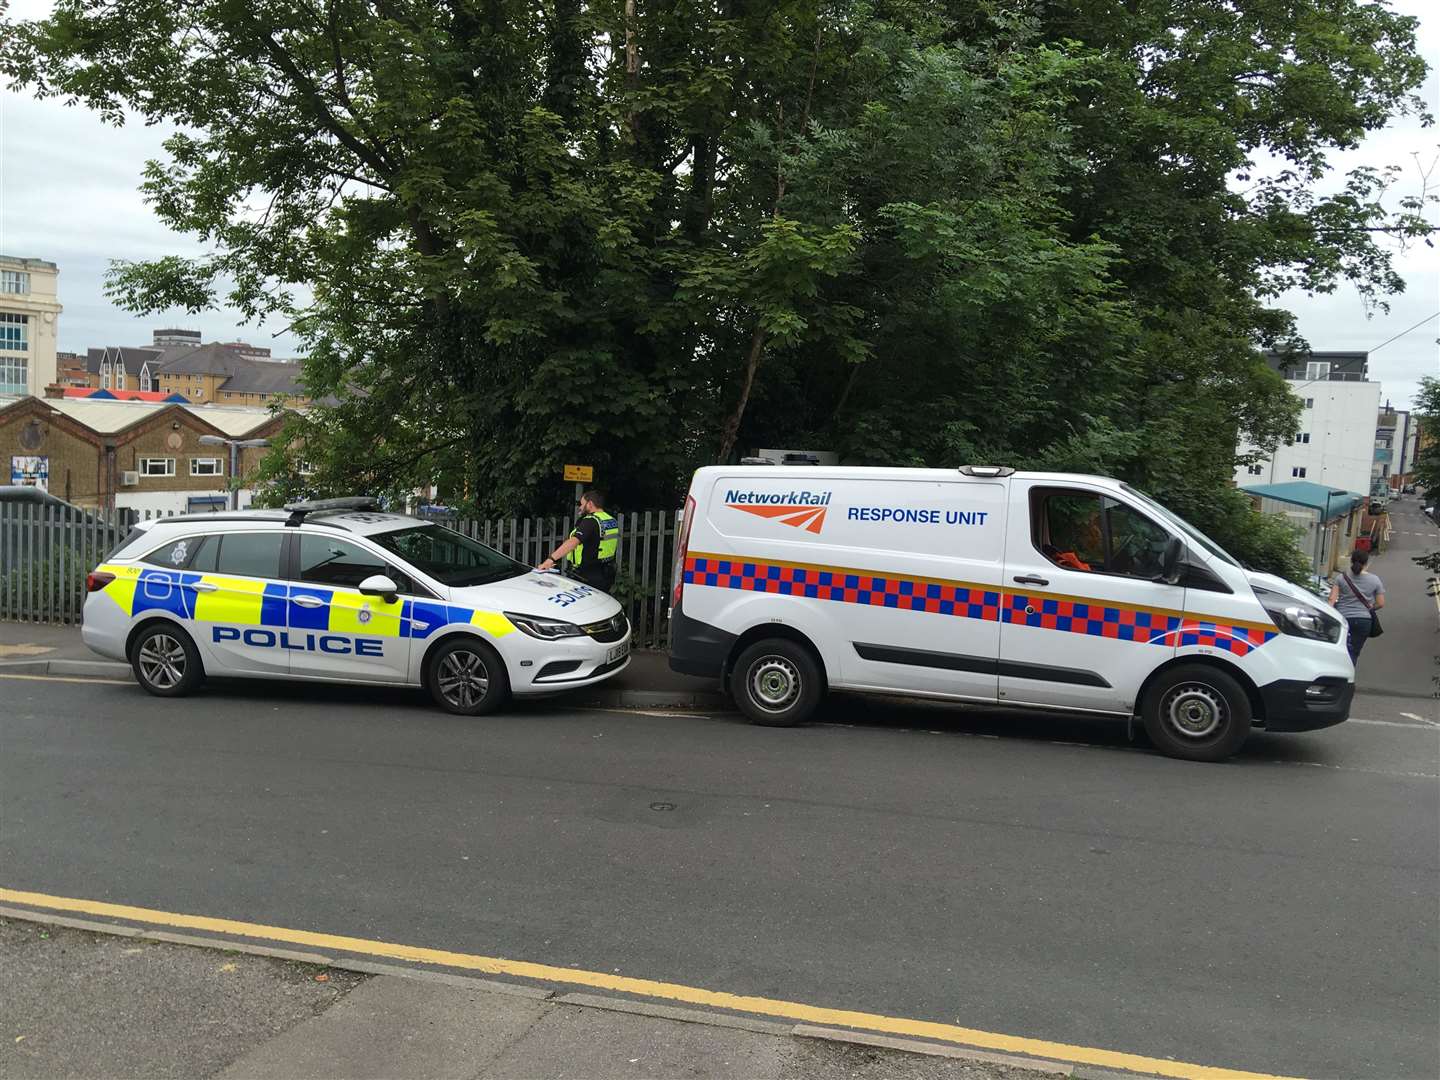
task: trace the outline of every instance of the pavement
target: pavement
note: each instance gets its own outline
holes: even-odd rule
[[[708,1014],[414,971],[385,974],[355,970],[321,957],[267,955],[204,943],[188,945],[78,920],[39,921],[23,912],[21,918],[0,916],[0,956],[6,975],[6,993],[0,996],[0,1076],[10,1080],[52,1080],[59,1077],[249,1080],[428,1078],[456,1080],[672,1077],[841,1080],[1043,1080],[1077,1074],[1069,1067],[948,1048],[858,1037],[851,1033]],[[1080,1070],[1079,1076],[1103,1077],[1104,1072]]]
[[[1440,550],[1440,526],[1422,513],[1422,500],[1414,494],[1391,501],[1389,508],[1392,530],[1391,541],[1385,550],[1373,556],[1369,567],[1385,583],[1387,606],[1380,612],[1385,634],[1367,642],[1357,665],[1357,690],[1363,693],[1424,696],[1440,693],[1440,598],[1430,595],[1434,587],[1430,574],[1413,561],[1415,556]]]

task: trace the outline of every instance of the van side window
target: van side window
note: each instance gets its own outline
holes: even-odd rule
[[[1162,558],[1169,535],[1166,531],[1130,507],[1107,498],[1104,502],[1109,555],[1107,565],[1109,572],[1152,580],[1161,574]]]
[[[1162,557],[1170,533],[1128,505],[1098,494],[1057,489],[1037,489],[1032,496],[1032,539],[1036,548],[1058,567],[1072,570],[1123,575],[1152,580],[1160,574]]]
[[[1036,494],[1032,515],[1033,543],[1050,561],[1063,568],[1082,571],[1105,570],[1105,556],[1102,519],[1102,501],[1100,496],[1084,493],[1040,489]]]

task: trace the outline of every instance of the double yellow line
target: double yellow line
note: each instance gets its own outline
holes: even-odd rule
[[[74,912],[146,925],[178,928],[318,948],[340,953],[384,958],[597,989],[656,999],[781,1018],[797,1022],[875,1032],[1032,1056],[1059,1062],[1089,1065],[1185,1080],[1218,1080],[1222,1078],[1277,1080],[1272,1076],[1101,1049],[1008,1035],[942,1023],[824,1007],[597,972],[224,919],[0,888],[0,901],[53,911]]]

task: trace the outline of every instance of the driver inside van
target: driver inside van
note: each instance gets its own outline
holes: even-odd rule
[[[1058,567],[1091,573],[1095,566],[1104,564],[1104,545],[1098,500],[1087,498],[1073,499],[1063,497],[1047,500],[1047,513],[1050,542],[1043,545],[1042,551]]]

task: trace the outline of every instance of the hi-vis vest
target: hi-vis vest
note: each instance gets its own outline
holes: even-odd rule
[[[604,510],[597,510],[588,516],[594,518],[599,526],[600,536],[598,551],[592,555],[592,560],[601,563],[613,562],[617,558],[620,535],[620,528],[618,520]],[[582,562],[584,545],[578,545],[567,555],[567,561],[578,568]],[[578,533],[578,521],[577,526],[570,535],[574,538]]]

